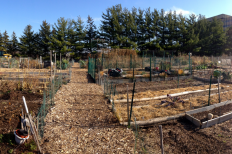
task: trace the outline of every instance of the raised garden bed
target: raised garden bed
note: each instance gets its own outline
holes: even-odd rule
[[[202,109],[197,109],[192,111],[186,112],[186,118],[192,122],[197,126],[203,128],[205,128],[216,124],[221,123],[228,120],[232,118],[232,101],[228,101],[224,102],[216,104],[201,108]],[[208,119],[208,115],[209,113],[213,114],[213,118],[212,119]]]
[[[154,119],[156,118],[171,119],[166,117],[172,116],[170,117],[172,117],[190,110],[193,108],[201,108],[208,105],[208,97],[207,95],[208,91],[207,91],[203,94],[207,94],[202,96],[200,91],[199,95],[201,96],[193,97],[189,96],[189,99],[185,99],[184,102],[186,103],[178,103],[177,102],[175,106],[169,106],[165,103],[161,105],[161,101],[168,99],[166,98],[161,98],[153,100],[135,101],[133,105],[133,113],[137,120],[140,121],[158,121]],[[118,113],[119,117],[121,117],[121,122],[127,122],[127,107],[126,102],[120,102],[114,101],[114,105]],[[221,101],[225,101],[228,99],[232,99],[232,91],[226,91],[228,87],[224,88],[226,89],[222,89],[226,92],[222,93],[221,94]],[[218,98],[217,89],[215,89],[215,92],[211,95],[210,104],[217,104],[218,102]],[[147,123],[145,122],[140,122],[143,123]],[[173,96],[175,95],[170,94]]]

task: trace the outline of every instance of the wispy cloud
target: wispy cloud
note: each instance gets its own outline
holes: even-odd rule
[[[174,11],[176,11],[176,14],[182,14],[184,16],[192,14],[196,14],[192,11],[185,10],[174,6],[171,8],[172,13]],[[164,12],[166,13],[170,12],[168,11]]]

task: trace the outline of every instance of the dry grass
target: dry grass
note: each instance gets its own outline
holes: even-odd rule
[[[162,96],[164,95],[178,93],[188,91],[205,90],[209,88],[209,85],[205,85],[201,86],[197,86],[184,88],[171,89],[167,90],[153,91],[148,91],[136,93],[134,95],[134,99],[148,98]],[[115,100],[124,99],[128,98],[126,94],[121,94],[116,96],[115,95]],[[229,84],[221,84],[220,87],[223,89],[230,89],[231,87],[232,86]],[[218,86],[216,85],[211,85],[211,89],[213,88],[217,88]],[[132,94],[129,94],[129,98],[133,97],[132,96]],[[226,87],[229,86],[230,86],[230,87]]]
[[[155,118],[169,116],[175,115],[193,109],[192,108],[198,108],[209,105],[208,104],[208,96],[200,96],[191,98],[188,100],[186,100],[184,104],[180,103],[176,104],[175,107],[170,106],[166,107],[164,106],[168,104],[158,105],[161,101],[160,100],[156,100],[144,102],[144,106],[137,107],[133,107],[133,117],[135,117],[136,117],[136,120],[141,121],[150,119]],[[118,105],[117,110],[118,113],[122,120],[124,122],[128,121],[127,114],[127,108],[125,107],[119,107]],[[221,94],[221,102],[223,102],[232,99],[232,91],[231,91]],[[217,94],[210,97],[210,105],[218,103],[218,94]],[[191,106],[192,107],[191,109],[190,107],[190,103],[191,101]],[[133,120],[133,118],[132,117],[132,122]]]

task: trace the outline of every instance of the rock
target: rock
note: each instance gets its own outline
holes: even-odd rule
[[[208,116],[208,120],[211,120],[213,118],[213,114],[209,113]]]

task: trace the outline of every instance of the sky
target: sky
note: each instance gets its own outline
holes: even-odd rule
[[[78,15],[84,20],[86,25],[86,20],[89,14],[93,18],[97,27],[101,24],[101,17],[103,12],[105,13],[107,8],[111,7],[118,4],[121,4],[123,8],[127,8],[130,10],[134,7],[144,9],[151,8],[151,10],[157,9],[158,10],[164,9],[165,11],[176,10],[179,14],[181,11],[183,15],[187,16],[192,13],[198,15],[200,14],[205,15],[206,18],[222,14],[232,15],[232,0],[192,0],[194,1],[186,0],[125,0],[61,0],[1,0],[0,30],[1,34],[6,30],[11,38],[13,31],[15,32],[17,37],[21,37],[26,26],[30,24],[34,32],[38,32],[43,21],[45,20],[52,25],[57,22],[60,17],[64,17],[66,19],[73,19],[77,20]]]

